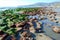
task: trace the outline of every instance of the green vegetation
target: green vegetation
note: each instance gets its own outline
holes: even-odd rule
[[[0,30],[11,35],[16,33],[16,28],[11,28],[11,26],[15,23],[16,23],[28,20],[27,16],[29,15],[24,14],[25,12],[29,13],[27,12],[33,12],[34,11],[35,12],[39,9],[41,8],[16,8],[14,9],[10,9],[0,12],[1,13],[0,16]],[[20,14],[20,11],[24,11],[23,12],[23,14]]]
[[[4,15],[0,16],[1,17],[3,18],[1,19],[0,20],[1,20],[0,23],[1,21],[0,26],[0,30],[1,30],[7,33],[12,34],[16,33],[13,31],[16,31],[16,28],[10,28],[12,27],[9,27],[15,23],[22,21],[25,21],[27,19],[27,15],[23,14],[25,15],[21,14],[22,15],[14,14],[7,14],[6,16],[6,14],[3,16]],[[13,33],[13,32],[14,32],[15,33]]]
[[[2,11],[1,15],[0,16],[0,31],[2,31],[11,35],[16,33],[16,28],[11,28],[11,27],[13,24],[18,22],[25,21],[29,18],[26,17],[29,15],[24,14],[20,14],[14,13],[13,9],[7,9],[9,10]],[[18,9],[15,10],[20,11]]]

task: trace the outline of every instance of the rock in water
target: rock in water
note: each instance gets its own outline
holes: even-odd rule
[[[35,33],[35,30],[33,26],[32,25],[29,29],[31,33]]]
[[[59,33],[60,33],[60,27],[54,26],[52,28],[54,32]]]

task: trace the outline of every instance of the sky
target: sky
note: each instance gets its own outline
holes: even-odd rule
[[[28,5],[40,2],[48,3],[53,2],[60,2],[60,0],[0,0],[0,7],[15,7],[24,5]]]

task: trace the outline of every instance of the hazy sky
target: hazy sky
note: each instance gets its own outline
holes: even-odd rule
[[[33,4],[39,2],[47,2],[45,3],[54,2],[60,2],[60,0],[0,0],[0,7],[12,7],[20,5],[26,5]]]

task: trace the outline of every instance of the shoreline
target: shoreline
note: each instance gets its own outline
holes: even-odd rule
[[[56,17],[57,21],[59,21],[60,24],[60,16],[57,15]]]
[[[36,40],[54,40],[52,38],[48,36],[43,33],[38,33],[40,34],[35,34],[37,35]]]

